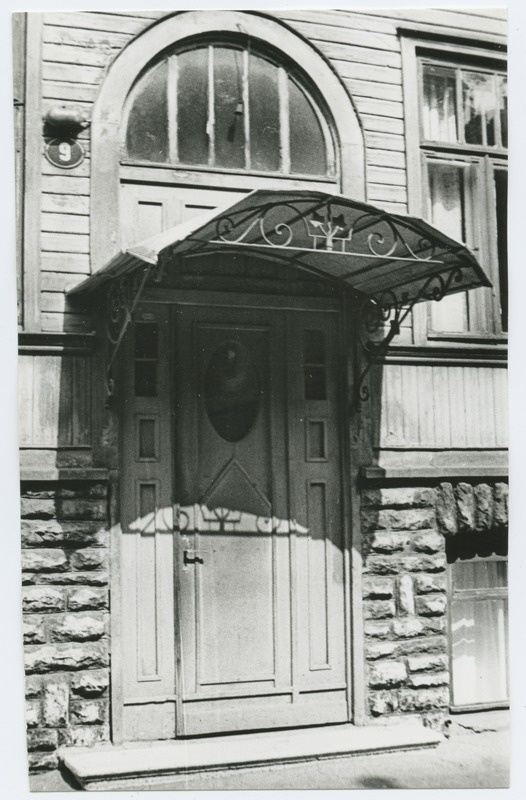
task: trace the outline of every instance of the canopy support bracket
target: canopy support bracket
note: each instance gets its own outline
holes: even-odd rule
[[[107,300],[106,329],[106,338],[108,346],[108,352],[106,368],[106,405],[111,405],[115,390],[114,367],[115,360],[144,288],[151,271],[153,264],[149,263],[142,266],[111,284]]]
[[[447,294],[453,283],[462,283],[462,267],[457,265],[444,274],[434,275],[424,282],[417,295],[409,299],[408,294],[403,292],[399,295],[393,290],[385,291],[378,295],[364,298],[358,310],[358,324],[359,340],[364,358],[359,361],[354,392],[353,405],[355,411],[360,411],[362,403],[370,399],[370,390],[365,380],[373,366],[385,356],[394,337],[399,334],[402,324],[410,314],[417,303],[432,300],[438,302]],[[389,325],[386,335],[380,339],[382,330],[384,330]]]

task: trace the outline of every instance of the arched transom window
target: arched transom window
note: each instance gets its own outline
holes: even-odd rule
[[[146,71],[136,84],[129,98],[125,129],[125,158],[131,161],[294,175],[336,178],[335,151],[330,126],[302,80],[289,68],[273,57],[254,50],[249,45],[203,43],[167,54]]]

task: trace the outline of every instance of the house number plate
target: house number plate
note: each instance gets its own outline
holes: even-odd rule
[[[57,138],[52,140],[47,144],[45,152],[47,159],[54,165],[61,168],[70,169],[79,165],[84,160],[84,149],[78,142],[73,139]]]

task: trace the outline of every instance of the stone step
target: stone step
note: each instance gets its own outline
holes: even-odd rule
[[[358,727],[348,724],[302,729],[221,736],[204,738],[127,744],[118,746],[108,744],[90,748],[62,748],[59,753],[62,764],[86,790],[130,790],[147,785],[153,789],[172,775],[305,761],[434,747],[443,740],[442,735],[420,724],[402,723],[396,725]]]

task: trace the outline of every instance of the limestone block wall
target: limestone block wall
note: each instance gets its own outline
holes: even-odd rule
[[[368,714],[380,721],[396,715],[419,714],[427,725],[440,727],[446,719],[449,705],[449,678],[447,612],[446,537],[462,533],[482,534],[506,529],[508,522],[508,486],[503,483],[444,483],[437,486],[366,488],[362,493],[362,520],[364,571],[363,583],[366,677],[368,689]]]
[[[56,749],[62,745],[87,745],[109,739],[109,647],[108,632],[109,610],[108,573],[108,496],[106,483],[87,482],[80,484],[23,483],[21,496],[23,589],[22,596],[26,682],[26,714],[30,771],[51,769],[57,765]]]

